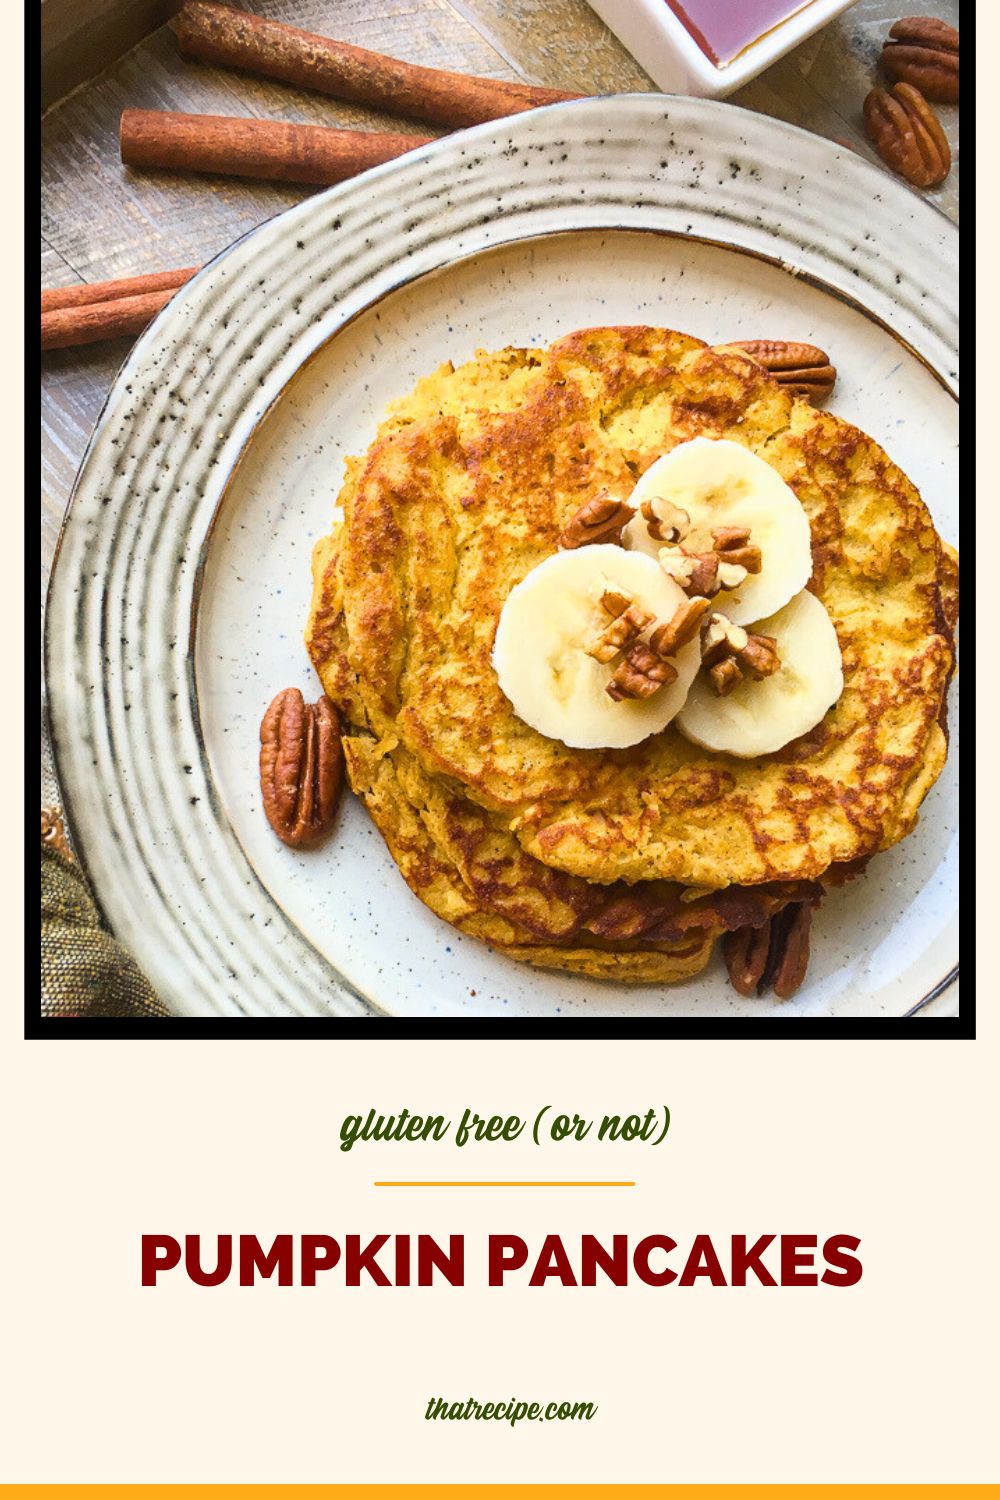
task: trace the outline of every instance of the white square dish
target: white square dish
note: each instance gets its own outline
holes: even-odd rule
[[[589,0],[594,10],[664,92],[719,99],[728,96],[848,8],[854,0],[806,0],[795,12],[769,29],[730,61],[720,65],[713,62],[665,0]]]

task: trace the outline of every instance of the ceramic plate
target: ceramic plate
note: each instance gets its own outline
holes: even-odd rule
[[[299,854],[278,845],[262,817],[256,773],[258,720],[275,691],[291,684],[318,690],[302,646],[312,542],[330,526],[346,455],[365,449],[387,403],[444,360],[464,360],[478,347],[542,343],[589,323],[648,323],[675,327],[710,341],[766,335],[815,341],[829,350],[840,372],[832,410],[870,431],[919,485],[944,536],[957,542],[955,228],[917,197],[848,152],[767,118],[706,101],[640,95],[565,104],[459,134],[306,201],[233,246],[188,284],[137,344],[110,397],[81,470],[53,576],[47,620],[47,669],[54,748],[74,836],[113,927],[178,1013],[201,1015],[305,1014],[451,1016],[900,1016],[945,993],[957,962],[957,741],[915,833],[822,907],[808,982],[792,1002],[744,1001],[728,988],[718,961],[690,985],[630,988],[527,969],[440,923],[408,891],[364,812],[348,797],[335,838],[322,850]]]

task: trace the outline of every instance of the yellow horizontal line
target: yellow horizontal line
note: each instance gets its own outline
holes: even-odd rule
[[[393,1180],[391,1181],[375,1181],[373,1185],[381,1187],[631,1187],[636,1185],[634,1181],[617,1180],[609,1181],[583,1180],[561,1180],[557,1181],[519,1180]]]

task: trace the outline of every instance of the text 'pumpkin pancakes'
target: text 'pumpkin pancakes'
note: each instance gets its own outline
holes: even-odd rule
[[[702,969],[719,934],[760,931],[786,907],[806,914],[824,891],[909,832],[946,756],[943,699],[954,665],[957,570],[914,486],[869,436],[791,395],[748,356],[663,329],[612,328],[577,331],[545,350],[508,349],[437,371],[391,409],[367,455],[350,460],[340,501],[345,519],[316,546],[308,648],[325,690],[341,712],[347,770],[412,890],[438,915],[518,959],[640,983],[683,979]]]

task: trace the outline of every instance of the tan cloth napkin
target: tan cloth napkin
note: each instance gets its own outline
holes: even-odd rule
[[[59,811],[52,808],[42,810],[41,889],[41,1012],[43,1017],[82,1018],[162,1018],[170,1014],[130,954],[110,934],[99,916],[90,888],[78,864],[72,859]]]

